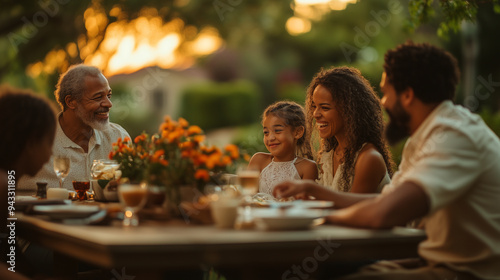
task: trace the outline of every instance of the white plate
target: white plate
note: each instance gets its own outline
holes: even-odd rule
[[[38,205],[33,207],[33,211],[38,214],[46,215],[53,219],[65,219],[80,218],[84,218],[89,216],[99,211],[100,210],[99,206],[75,205]]]
[[[287,209],[256,209],[251,212],[258,226],[264,229],[271,230],[300,230],[309,229],[313,224],[315,220],[327,216],[330,211],[315,210],[300,208],[291,208]]]
[[[312,209],[310,208],[319,209],[324,209],[331,208],[334,206],[334,202],[330,201],[312,200],[295,200],[297,201],[293,201],[293,206],[296,207],[307,208]]]
[[[39,199],[35,196],[16,196],[15,199],[17,202],[26,201],[34,201]]]

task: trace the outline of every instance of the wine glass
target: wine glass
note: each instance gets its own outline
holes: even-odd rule
[[[121,203],[125,206],[123,225],[128,227],[131,226],[138,226],[139,220],[136,212],[144,206],[148,192],[146,183],[136,184],[132,184],[127,183],[119,185],[118,189],[119,199]]]
[[[54,159],[54,170],[58,178],[59,178],[60,188],[63,188],[63,182],[65,178],[68,174],[70,169],[70,160],[68,157],[60,156],[56,156]]]
[[[259,187],[260,171],[258,170],[246,167],[242,167],[238,169],[237,173],[238,181],[240,185],[242,188],[242,194],[245,196],[250,197],[257,193],[259,189]]]
[[[237,171],[237,176],[239,184],[241,187],[241,191],[243,196],[243,200],[244,206],[242,215],[238,227],[244,228],[253,226],[253,222],[251,210],[252,196],[256,194],[259,189],[260,171],[252,168],[250,168],[246,167],[239,167]]]

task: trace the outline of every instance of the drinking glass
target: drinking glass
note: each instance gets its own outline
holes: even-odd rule
[[[256,194],[259,189],[260,171],[245,166],[238,168],[237,173],[238,182],[240,186],[243,197],[243,211],[241,214],[237,223],[237,228],[249,228],[253,227],[253,221],[251,207],[252,200],[252,196]]]
[[[111,181],[120,179],[121,175],[121,171],[119,171],[120,164],[116,160],[102,159],[97,159],[93,161],[91,169],[91,193],[93,193],[95,201],[107,201],[106,196],[106,190],[110,190],[109,186],[112,184]],[[118,200],[116,192],[112,192],[116,195],[115,201]]]
[[[115,174],[118,169],[119,169],[120,165],[116,160],[102,159],[96,159],[95,161],[94,159],[91,169],[91,174],[92,178],[97,179],[105,179],[110,180],[115,179]]]
[[[139,222],[138,217],[136,212],[142,208],[145,204],[148,192],[146,183],[139,184],[122,184],[118,186],[119,201],[123,204],[125,208],[123,224],[125,226],[138,226]]]
[[[239,185],[242,187],[242,194],[247,197],[250,197],[257,193],[259,189],[259,183],[260,171],[258,170],[253,169],[245,167],[238,169],[237,173]]]
[[[82,181],[73,181],[73,187],[76,192],[77,198],[80,201],[82,201],[86,199],[86,193],[90,188],[90,181],[80,180]]]
[[[60,188],[63,188],[63,184],[64,178],[68,175],[70,168],[70,160],[68,157],[60,156],[56,156],[54,159],[54,170],[58,178],[59,178]]]

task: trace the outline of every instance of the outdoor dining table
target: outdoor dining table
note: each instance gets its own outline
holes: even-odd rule
[[[146,222],[135,228],[105,225],[70,225],[47,220],[34,216],[18,214],[16,235],[54,251],[54,267],[57,274],[62,275],[67,279],[76,279],[77,266],[78,262],[86,262],[100,268],[115,272],[116,277],[124,274],[139,279],[171,279],[163,277],[172,271],[191,271],[209,267],[223,272],[227,279],[305,279],[303,275],[314,275],[323,268],[337,263],[362,262],[385,259],[416,257],[418,243],[426,238],[423,231],[401,227],[385,230],[360,229],[331,225],[319,225],[307,230],[271,231],[251,229],[246,230],[220,229],[212,225],[197,225],[179,220],[171,220],[163,222]]]

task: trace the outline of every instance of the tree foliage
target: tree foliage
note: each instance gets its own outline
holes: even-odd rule
[[[495,12],[500,13],[500,5],[499,0],[437,0],[438,4],[436,4],[434,0],[409,0],[410,24],[410,28],[414,29],[422,24],[430,21],[436,14],[436,9],[439,7],[443,16],[442,22],[441,22],[437,31],[438,35],[441,37],[447,38],[450,31],[457,32],[460,28],[463,21],[475,22],[479,6],[491,2],[493,3]]]

